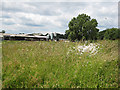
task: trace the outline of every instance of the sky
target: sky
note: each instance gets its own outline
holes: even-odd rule
[[[0,13],[2,13],[0,17],[0,21],[2,21],[2,23],[0,25],[0,29],[6,31],[6,33],[12,33],[16,34],[21,33],[43,33],[43,34],[51,32],[56,32],[64,34],[66,30],[70,29],[68,27],[69,20],[70,21],[73,17],[77,17],[79,13],[80,14],[84,13],[88,15],[93,19],[93,18],[97,20],[98,24],[98,26],[97,28],[101,31],[106,29],[107,28],[113,28],[113,27],[117,28],[118,26],[118,1],[116,0],[114,2],[110,0],[108,1],[98,0],[96,3],[94,0],[90,2],[89,2],[86,0],[84,2],[76,0],[73,2],[70,0],[69,2],[64,0],[60,0],[57,2],[53,0],[49,1],[44,1],[44,2],[40,0],[33,0],[35,1],[27,0],[26,2],[24,1],[6,0],[1,2],[0,4],[1,8],[0,11],[1,11]]]

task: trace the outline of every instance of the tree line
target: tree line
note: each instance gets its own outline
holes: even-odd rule
[[[99,29],[97,27],[98,23],[96,19],[91,19],[91,17],[85,14],[80,14],[76,17],[73,17],[69,23],[68,26],[69,28],[70,29],[65,31],[65,36],[63,37],[72,41],[79,40],[99,40],[97,39],[101,40],[106,39],[114,40],[120,38],[119,33],[120,33],[120,29],[116,28],[107,29],[99,32]]]
[[[109,29],[104,30],[100,32],[99,33],[99,38],[97,38],[101,40],[106,39],[112,40],[119,39],[120,37],[120,29],[116,28],[111,28]]]

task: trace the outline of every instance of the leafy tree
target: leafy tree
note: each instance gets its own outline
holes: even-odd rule
[[[65,33],[65,37],[67,40],[69,33],[70,35],[70,30],[66,30]]]
[[[110,28],[112,29],[106,29],[106,31],[104,35],[104,39],[114,40],[120,38],[119,34],[120,36],[119,32],[120,34],[120,29],[114,28]]]
[[[73,41],[76,40],[81,40],[83,37],[87,40],[91,39],[94,40],[97,38],[98,31],[100,31],[95,27],[97,27],[97,23],[98,24],[96,19],[91,19],[90,16],[89,16],[85,14],[80,14],[75,18],[74,16],[73,19],[72,18],[68,25],[69,29],[70,30],[66,30],[65,34],[69,40]]]
[[[2,33],[5,33],[5,30],[2,30]]]
[[[68,35],[68,39],[72,41],[74,41],[76,38],[75,32],[74,31],[70,32],[70,34]]]
[[[104,39],[104,35],[107,30],[102,30],[104,31],[100,31],[99,34],[99,38],[97,39],[103,40]]]

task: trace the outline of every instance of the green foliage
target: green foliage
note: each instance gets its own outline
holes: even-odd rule
[[[68,35],[68,39],[72,41],[74,41],[76,38],[75,32],[74,31],[70,32],[70,34]]]
[[[99,43],[101,48],[98,53],[94,56],[88,56],[87,52],[83,55],[76,55],[74,52],[69,55],[67,55],[67,53],[69,49],[78,45],[82,45],[85,43],[79,42],[74,42],[76,43],[70,42],[65,43],[63,42],[51,42],[39,41],[41,42],[35,41],[3,41],[2,54],[3,52],[2,63],[2,87],[5,88],[57,88],[117,88],[118,86],[118,66],[117,62],[118,56],[118,44],[117,40],[112,41],[108,41],[102,40],[104,41],[98,41],[94,43]]]
[[[107,39],[113,40],[118,39],[120,34],[118,34],[119,30],[120,29],[114,28],[110,28],[112,29],[107,29],[107,30],[104,35],[104,38]]]
[[[80,14],[75,18],[74,16],[73,18],[69,23],[69,25],[68,23],[69,30],[65,30],[67,31],[65,32],[67,37],[69,38],[67,39],[74,41],[75,39],[80,40],[81,40],[83,36],[84,36],[86,40],[93,40],[97,39],[97,37],[98,33],[96,32],[100,31],[95,27],[97,27],[97,23],[98,24],[96,19],[91,19],[90,16],[89,16],[85,14]]]
[[[1,33],[5,33],[5,30],[2,30]]]
[[[69,33],[70,35],[70,31],[68,30],[67,30],[65,32],[65,37],[67,40]]]
[[[66,38],[64,34],[61,34],[57,33],[57,37],[60,39],[61,37],[61,39],[65,39]]]
[[[98,24],[96,19],[91,19],[90,16],[89,16],[85,14],[79,14],[77,17],[73,17],[69,23],[68,25],[69,29],[70,30],[66,30],[65,33],[65,38],[67,38],[72,41],[78,40],[82,40],[84,38],[86,40],[95,40],[99,39],[100,40],[107,39],[112,40],[119,39],[120,37],[120,29],[114,28],[107,29],[103,31],[99,32],[99,29],[96,28]]]
[[[106,31],[107,30],[102,30],[104,31],[100,31],[99,34],[99,38],[97,39],[103,40],[104,39],[104,35]]]
[[[112,40],[119,39],[120,37],[120,29],[116,28],[109,28],[111,29],[107,29],[103,31],[99,32],[99,38],[100,40],[107,39]]]

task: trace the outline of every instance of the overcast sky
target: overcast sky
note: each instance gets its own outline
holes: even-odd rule
[[[0,18],[1,21],[2,19],[2,26],[0,26],[1,31],[2,30],[4,29],[6,32],[7,33],[18,33],[22,32],[27,33],[31,33],[36,32],[36,33],[40,32],[44,34],[48,32],[54,32],[65,33],[65,30],[67,30],[69,21],[74,17],[77,17],[79,13],[80,14],[84,13],[90,16],[93,18],[97,19],[98,23],[98,28],[101,30],[103,30],[107,28],[118,27],[118,4],[117,0],[116,2],[34,2],[30,1],[24,2],[16,2],[14,1],[10,2],[6,1],[1,3],[2,9],[2,15]]]

